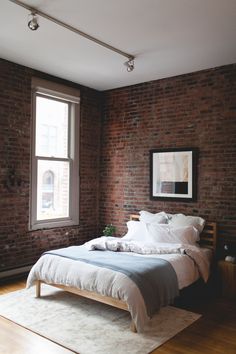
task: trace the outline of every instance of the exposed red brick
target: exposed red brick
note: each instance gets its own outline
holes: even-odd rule
[[[102,126],[102,141],[100,175],[100,217],[101,225],[112,222],[117,228],[120,235],[126,231],[124,220],[128,220],[129,214],[143,209],[155,212],[164,210],[171,213],[177,213],[182,212],[189,215],[200,215],[210,221],[216,221],[219,225],[219,233],[236,237],[236,64],[170,78],[149,82],[104,92],[104,110]],[[198,147],[199,151],[198,170],[198,193],[197,202],[191,203],[155,201],[149,199],[149,149],[170,147]]]
[[[100,134],[101,112],[101,94],[97,91],[62,80],[4,60],[0,60],[0,270],[17,267],[35,262],[46,249],[57,248],[81,243],[97,234],[98,228],[98,201]],[[80,225],[76,227],[42,230],[30,232],[28,228],[29,222],[30,165],[30,140],[31,118],[31,81],[32,75],[72,86],[81,90],[80,152]],[[16,172],[16,176],[20,182],[11,188],[7,188],[6,184],[8,171],[13,168]]]

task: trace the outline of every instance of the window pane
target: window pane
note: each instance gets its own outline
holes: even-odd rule
[[[52,161],[38,160],[38,173],[37,177],[38,181],[37,196],[37,220],[51,219],[69,217],[69,162],[56,161]]]
[[[63,158],[68,157],[68,103],[55,100],[38,96],[36,98],[36,156],[55,157],[59,157]]]

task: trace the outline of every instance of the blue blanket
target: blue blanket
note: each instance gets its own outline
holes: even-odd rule
[[[167,261],[159,258],[127,255],[126,253],[107,251],[88,251],[84,246],[73,246],[71,247],[49,251],[44,253],[63,257],[92,264],[101,267],[110,269],[124,274],[130,278],[138,287],[143,297],[147,309],[147,313],[150,317],[163,306],[170,304],[179,293],[177,278],[176,274],[171,264]]]

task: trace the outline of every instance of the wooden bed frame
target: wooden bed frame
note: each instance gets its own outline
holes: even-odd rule
[[[46,283],[44,284],[50,285],[68,292],[87,298],[106,304],[110,305],[117,308],[128,311],[129,312],[128,308],[127,303],[119,299],[101,295],[91,291],[83,290],[73,287],[66,286],[58,284],[47,283],[41,280],[37,280],[36,285],[36,297],[41,297],[41,284]],[[204,247],[212,249],[214,255],[216,250],[217,230],[216,223],[212,222],[208,222],[205,226],[203,231],[200,236],[200,245]],[[134,214],[130,216],[130,220],[139,221],[139,215]],[[137,332],[136,327],[133,321],[131,321],[131,325],[130,327],[132,332]]]

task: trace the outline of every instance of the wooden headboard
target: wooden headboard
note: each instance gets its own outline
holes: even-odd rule
[[[214,254],[216,253],[217,233],[217,224],[214,222],[207,222],[205,225],[203,230],[200,235],[200,244],[202,247],[209,248],[213,250]],[[135,214],[131,214],[133,215],[130,215],[130,220],[139,221],[139,215]]]

